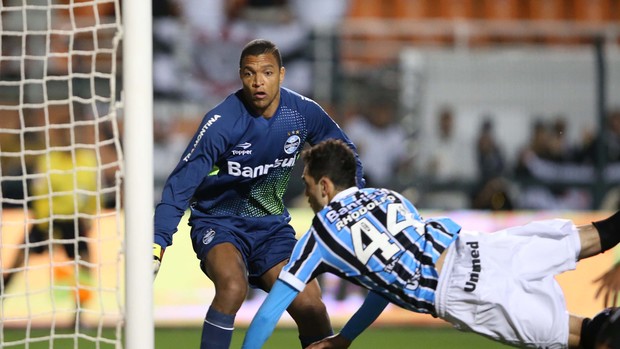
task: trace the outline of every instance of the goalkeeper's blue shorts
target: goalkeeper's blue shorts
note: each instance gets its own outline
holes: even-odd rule
[[[224,217],[218,216],[191,220],[191,235],[193,247],[197,257],[200,261],[200,268],[206,273],[202,260],[215,245],[227,242],[233,244],[240,252],[244,259],[248,272],[248,279],[250,286],[254,288],[258,288],[258,278],[277,264],[289,258],[296,242],[295,232],[293,228],[288,222],[290,218],[283,216],[269,216],[257,218],[235,217]]]

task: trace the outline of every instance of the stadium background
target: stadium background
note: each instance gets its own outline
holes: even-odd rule
[[[605,165],[614,165],[612,159],[591,162],[592,177],[524,178],[514,172],[521,149],[529,145],[531,125],[538,119],[550,124],[560,115],[568,122],[565,134],[572,145],[580,145],[587,132],[595,140],[602,140],[608,114],[620,107],[620,2],[616,0],[390,0],[310,1],[288,1],[296,10],[292,23],[260,23],[253,34],[271,38],[282,47],[288,74],[284,84],[310,96],[326,108],[343,127],[374,111],[373,104],[385,108],[394,116],[393,123],[407,134],[398,147],[406,150],[408,166],[391,176],[389,185],[410,196],[425,215],[446,214],[462,222],[466,228],[492,230],[537,218],[562,217],[585,223],[618,209],[617,180],[603,177]],[[237,86],[236,63],[241,45],[251,38],[240,29],[241,35],[224,37],[222,15],[217,14],[225,1],[181,1],[154,1],[154,36],[156,151],[155,156],[156,194],[204,112]],[[508,182],[514,208],[502,211],[474,210],[467,197],[478,181],[474,157],[456,161],[468,174],[442,182],[425,171],[425,156],[434,152],[435,131],[440,110],[447,105],[454,113],[457,133],[473,153],[479,129],[489,117],[494,123],[496,140],[505,152],[506,170],[501,177]],[[199,269],[183,228],[175,237],[175,244],[169,251],[155,285],[155,313],[157,325],[163,328],[191,327],[195,334],[212,296],[211,285]],[[117,301],[123,297],[113,289],[124,280],[115,270],[119,256],[108,251],[117,251],[122,241],[111,235],[120,222],[104,220],[93,233],[105,237],[95,250],[101,264],[101,292],[91,306],[105,308],[108,322],[118,321]],[[2,310],[8,314],[28,316],[36,308],[35,325],[48,323],[51,316],[44,310],[53,303],[57,310],[71,307],[68,294],[49,294],[49,267],[33,259],[27,282],[13,282],[28,287],[34,302],[26,307],[20,298],[7,299]],[[590,315],[602,306],[595,299],[591,282],[618,258],[618,250],[579,264],[578,270],[559,277],[571,311]],[[301,182],[294,176],[286,200],[293,214],[295,228],[302,234],[308,224],[308,211],[301,197]],[[380,325],[441,325],[436,320],[391,308],[380,318]],[[20,240],[24,230],[22,213],[5,208],[2,212],[3,240],[7,245]],[[359,299],[328,303],[336,327],[351,314]],[[260,293],[246,303],[238,317],[240,326],[247,324],[261,299]],[[520,200],[533,184],[553,193],[552,200]],[[459,202],[461,207],[442,209],[428,198],[434,193],[450,189],[449,204]],[[3,265],[14,253],[2,246]],[[241,16],[234,19],[242,30],[248,19]],[[320,11],[332,8],[337,18]],[[289,326],[291,321],[286,316],[281,324]],[[302,12],[303,5],[317,7]],[[10,74],[5,64],[0,74]],[[277,8],[287,1],[273,1]],[[569,198],[556,193],[574,193]],[[196,25],[195,17],[207,25]],[[397,149],[380,149],[387,154]],[[331,24],[320,21],[332,17]],[[366,166],[376,166],[372,160]]]

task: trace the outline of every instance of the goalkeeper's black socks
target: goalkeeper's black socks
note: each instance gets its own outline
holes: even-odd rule
[[[211,307],[210,307],[206,315],[203,325],[201,344],[200,349],[229,349],[234,328],[234,323],[235,315],[229,315],[221,313]]]
[[[601,246],[601,253],[606,251],[612,248],[617,245],[620,241],[620,210],[613,215],[603,220],[599,221],[592,222],[598,232],[600,238]]]

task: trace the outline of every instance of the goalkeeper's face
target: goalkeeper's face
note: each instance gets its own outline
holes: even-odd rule
[[[261,54],[256,56],[247,56],[243,59],[240,71],[240,76],[243,86],[243,94],[246,102],[252,108],[254,112],[265,117],[269,118],[273,116],[278,108],[280,97],[280,87],[285,75],[285,69],[279,66],[277,61],[273,54]]]

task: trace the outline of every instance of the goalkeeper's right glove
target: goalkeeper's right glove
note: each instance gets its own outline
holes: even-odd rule
[[[159,245],[155,243],[153,245],[153,263],[154,277],[156,277],[160,268],[164,253],[165,250]]]

